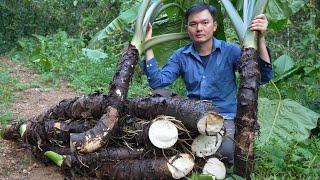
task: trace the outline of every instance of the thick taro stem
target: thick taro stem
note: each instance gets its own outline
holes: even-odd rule
[[[116,71],[112,81],[111,82],[109,86],[109,100],[111,103],[113,107],[117,108],[122,107],[122,104],[123,100],[127,98],[128,88],[132,78],[133,77],[134,69],[138,61],[139,57],[138,50],[133,45],[129,45],[127,50],[125,54],[123,55],[122,60],[118,63],[117,67],[117,71]]]
[[[117,123],[122,109],[123,103],[127,96],[129,84],[130,84],[134,71],[135,66],[138,62],[139,56],[138,50],[133,45],[129,45],[121,60],[117,65],[117,69],[109,88],[108,100],[110,105],[107,109],[107,114],[101,118],[95,127],[83,133],[70,135],[70,146],[73,152],[75,149],[76,151],[86,153],[95,151],[105,145],[109,137],[112,130]]]
[[[89,130],[83,133],[75,134],[70,134],[70,148],[72,152],[76,151],[86,153],[93,152],[100,148],[101,147],[106,144],[107,140],[107,138],[111,135],[111,131],[115,125],[118,120],[119,115],[118,114],[118,110],[110,106],[108,106],[107,111],[107,113],[101,117],[96,126]]]
[[[238,94],[238,100],[237,113],[235,121],[236,126],[235,137],[236,146],[235,147],[235,170],[234,168],[236,174],[250,179],[250,175],[253,169],[254,151],[254,143],[255,133],[259,126],[257,120],[258,93],[259,83],[260,79],[260,75],[258,63],[257,58],[257,52],[254,48],[249,48],[243,50],[241,59],[239,63],[240,81],[239,89]]]
[[[53,161],[57,165],[63,168],[64,169],[71,169],[69,168],[80,170],[81,168],[85,168],[87,170],[92,171],[103,164],[104,162],[111,161],[116,161],[126,159],[138,159],[143,156],[146,152],[143,148],[137,149],[131,149],[124,147],[109,147],[106,149],[102,149],[94,153],[84,154],[75,154],[71,153],[64,155],[59,155],[61,154],[54,152],[56,151],[47,151],[47,152],[43,154]],[[57,163],[56,159],[60,160]]]
[[[144,119],[153,119],[159,115],[172,116],[179,120],[185,125],[188,130],[193,131],[198,131],[202,134],[213,135],[220,131],[223,125],[223,118],[218,113],[217,109],[213,106],[211,102],[205,101],[198,101],[194,100],[177,98],[157,97],[149,97],[147,98],[142,98],[134,99],[126,101],[124,110],[125,114],[130,114],[130,115]]]
[[[179,179],[184,177],[191,172],[194,166],[194,160],[192,156],[188,154],[181,154],[174,156],[170,157],[166,157],[138,160],[140,159],[132,160],[124,160],[117,162],[105,162],[100,168],[96,170],[96,175],[98,178],[109,179],[124,179],[122,180],[131,179],[136,180],[145,179]]]

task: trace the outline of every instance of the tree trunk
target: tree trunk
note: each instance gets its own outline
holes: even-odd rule
[[[257,58],[257,52],[254,48],[249,48],[243,50],[241,58],[239,63],[240,81],[238,95],[237,116],[236,114],[235,125],[236,126],[235,133],[235,144],[236,142],[235,151],[234,170],[236,174],[250,179],[250,175],[253,169],[255,132],[259,127],[257,120],[258,93],[260,77],[260,73]]]

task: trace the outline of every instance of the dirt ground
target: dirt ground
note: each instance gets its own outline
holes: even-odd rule
[[[30,152],[20,143],[8,141],[0,138],[0,179],[6,179],[10,180],[14,179],[47,180],[58,180],[66,178],[60,172],[58,168],[53,165],[47,166],[35,160]],[[10,106],[10,111],[13,112],[13,118],[16,119],[20,118],[27,119],[40,113],[52,106],[58,104],[63,99],[74,97],[78,95],[73,89],[67,88],[67,82],[60,80],[61,87],[57,88],[50,88],[42,85],[38,88],[31,88],[21,91],[14,92],[15,101]],[[0,60],[9,66],[11,75],[17,78],[18,81],[22,83],[26,83],[39,80],[39,76],[32,70],[15,63],[1,56]]]

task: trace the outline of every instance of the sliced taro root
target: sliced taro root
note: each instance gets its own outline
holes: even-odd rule
[[[218,134],[217,134],[213,136],[200,135],[196,138],[194,140],[191,147],[193,154],[194,152],[197,157],[204,157],[209,156],[215,154],[218,149],[221,145],[223,138],[219,132]]]
[[[159,148],[165,149],[168,148],[172,147],[177,141],[178,139],[178,131],[175,125],[175,124],[168,120],[157,120],[152,123],[149,129],[149,134],[148,132],[149,138],[150,140],[153,145]]]
[[[215,158],[210,158],[205,165],[204,165],[202,174],[210,175],[214,177],[214,178],[219,180],[221,179],[225,179],[226,175],[226,168],[225,166],[219,159]]]

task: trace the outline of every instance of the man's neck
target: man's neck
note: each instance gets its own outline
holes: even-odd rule
[[[195,50],[202,56],[204,56],[209,55],[212,51],[213,46],[212,39],[211,40],[203,43],[194,43]]]

